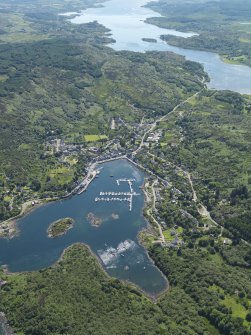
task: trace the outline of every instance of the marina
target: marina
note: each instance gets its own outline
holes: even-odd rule
[[[128,183],[130,190],[130,192],[116,192],[112,191],[108,192],[101,192],[98,194],[102,197],[95,197],[95,202],[107,202],[118,201],[123,202],[121,201],[129,202],[129,211],[132,211],[133,207],[133,197],[136,196],[140,195],[140,193],[138,193],[133,190],[132,183],[137,181],[135,179],[131,179],[124,178],[120,179],[117,179],[116,182],[119,187],[123,181],[124,182]],[[105,198],[104,196],[109,196]],[[118,197],[115,197],[113,196],[117,196]],[[112,196],[112,197],[108,197],[111,196]]]
[[[86,191],[68,198],[38,207],[28,214],[17,220],[17,223],[20,233],[11,239],[0,239],[0,265],[7,265],[10,272],[32,271],[46,268],[52,265],[58,260],[65,249],[75,243],[86,243],[98,257],[105,271],[110,275],[119,279],[130,281],[149,294],[155,296],[167,288],[168,284],[166,279],[149,258],[145,249],[139,243],[137,237],[139,232],[146,227],[147,223],[142,214],[144,203],[144,195],[141,187],[144,182],[145,173],[125,159],[118,159],[105,163],[99,164],[98,170],[95,163],[94,169],[100,171],[99,178],[93,178]],[[75,223],[72,229],[65,234],[54,239],[48,238],[47,230],[51,223],[63,217],[71,217]],[[96,218],[103,223],[94,227],[87,219],[90,212]],[[94,201],[98,198],[109,198],[109,201]],[[111,193],[108,195],[100,195],[100,193]],[[110,175],[115,176],[111,180]]]

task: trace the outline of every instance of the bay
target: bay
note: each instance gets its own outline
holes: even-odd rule
[[[68,199],[47,204],[34,210],[17,221],[20,231],[19,235],[11,239],[0,239],[0,265],[8,265],[8,269],[13,272],[38,270],[52,265],[59,259],[64,249],[75,243],[81,242],[87,244],[96,255],[107,273],[112,276],[133,283],[149,294],[155,296],[167,288],[167,280],[149,258],[146,251],[139,243],[137,238],[138,234],[143,228],[147,227],[147,223],[143,216],[144,198],[141,187],[144,181],[145,174],[123,158],[104,164],[98,176],[89,186],[86,192]],[[47,233],[48,226],[57,219],[71,216],[75,220],[74,227],[64,235],[56,238],[48,238]],[[132,211],[129,211],[129,201],[95,201],[96,198],[107,198],[107,196],[101,196],[100,192],[117,192],[129,193],[130,189],[128,182],[122,181],[118,184],[116,179],[133,179],[132,183],[133,191],[138,194],[132,197]],[[102,224],[98,227],[92,226],[87,217],[91,213],[101,220]],[[116,196],[123,199],[123,196]]]

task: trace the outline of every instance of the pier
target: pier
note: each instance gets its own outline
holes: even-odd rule
[[[116,181],[118,186],[119,186],[121,182],[128,182],[128,184],[132,182],[135,182],[137,180],[133,179],[119,178],[121,179],[117,179]]]
[[[123,196],[121,195],[128,196],[132,195],[134,196],[139,195],[139,194],[132,190],[132,192],[100,192],[100,196]]]
[[[134,179],[121,178],[116,180],[117,185],[120,186],[122,182],[124,182],[128,183],[130,190],[131,191],[126,192],[110,191],[100,192],[98,197],[95,198],[95,202],[112,202],[116,201],[123,202],[128,202],[129,204],[129,211],[132,211],[133,205],[133,197],[139,195],[141,195],[140,194],[134,191],[133,188],[133,182],[137,181]]]

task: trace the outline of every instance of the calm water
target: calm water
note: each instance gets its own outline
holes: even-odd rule
[[[203,64],[205,70],[209,75],[211,80],[207,87],[218,89],[227,89],[242,93],[251,94],[251,68],[246,66],[240,65],[225,64],[220,58],[218,54],[214,53],[185,49],[171,46],[160,40],[160,35],[167,34],[184,37],[186,38],[194,35],[194,33],[185,33],[174,30],[162,29],[144,22],[147,18],[160,16],[159,14],[147,8],[142,7],[149,1],[146,0],[111,0],[104,3],[102,8],[91,8],[82,12],[69,21],[73,23],[84,23],[96,21],[110,29],[113,37],[116,41],[112,46],[115,50],[126,50],[142,52],[155,50],[162,51],[171,51],[184,56],[189,60],[195,61]],[[142,42],[142,38],[155,38],[157,43]]]
[[[137,233],[147,225],[142,215],[142,211],[144,204],[144,197],[140,188],[144,179],[144,174],[125,160],[119,160],[104,164],[100,174],[89,187],[86,192],[66,200],[48,204],[35,210],[18,221],[20,232],[19,236],[9,240],[0,238],[0,265],[7,264],[10,271],[24,271],[35,270],[50,266],[58,259],[65,248],[76,242],[83,242],[89,245],[94,253],[98,255],[106,271],[112,276],[131,281],[150,294],[157,294],[167,287],[167,281],[149,259],[144,248],[137,242]],[[107,192],[113,191],[122,192],[130,192],[128,183],[123,182],[119,187],[116,182],[116,178],[136,178],[132,188],[140,195],[133,197],[133,210],[129,212],[129,202],[94,202],[100,191]],[[48,238],[46,231],[50,223],[62,217],[72,217],[75,221],[74,228],[68,231],[66,235],[52,239]],[[86,218],[90,211],[103,220],[103,225],[93,228]]]

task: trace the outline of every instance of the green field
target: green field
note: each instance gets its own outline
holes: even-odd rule
[[[237,302],[235,298],[228,295],[226,295],[222,303],[227,307],[230,309],[231,309],[233,317],[238,317],[243,319],[243,321],[246,320],[246,316],[248,312],[248,310],[239,303]],[[245,324],[248,324],[246,321]]]
[[[105,140],[106,140],[109,138],[105,135],[85,135],[84,138],[86,142],[95,142]]]

